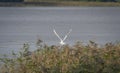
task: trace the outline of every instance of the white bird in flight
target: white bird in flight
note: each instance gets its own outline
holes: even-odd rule
[[[67,33],[63,39],[61,39],[61,38],[55,30],[54,28],[53,31],[55,34],[60,40],[60,42],[58,42],[62,45],[65,45],[65,42],[64,42],[72,30],[71,28],[68,33]]]

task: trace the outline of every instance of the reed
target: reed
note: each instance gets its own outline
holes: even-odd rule
[[[120,43],[112,44],[114,43],[108,43],[103,46],[100,47],[99,45],[92,41],[91,41],[86,45],[85,45],[79,42],[75,43],[76,44],[72,46],[66,45],[62,46],[55,46],[57,45],[50,46],[44,45],[42,44],[40,43],[37,45],[41,44],[41,45],[38,48],[37,46],[38,49],[33,52],[30,52],[29,49],[30,44],[24,44],[22,49],[23,50],[16,54],[13,51],[13,54],[14,58],[9,58],[3,57],[5,58],[0,58],[0,60],[2,63],[2,65],[0,67],[0,73],[120,73]]]

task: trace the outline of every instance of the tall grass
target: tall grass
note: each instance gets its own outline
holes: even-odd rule
[[[43,45],[39,45],[39,42],[38,45],[38,49],[33,52],[30,52],[29,49],[29,44],[24,44],[22,49],[23,50],[16,54],[13,51],[13,54],[14,58],[7,58],[5,57],[0,59],[2,63],[1,67],[0,68],[0,73],[120,73],[120,44],[118,43],[116,44],[108,43],[103,46],[99,47],[95,42],[90,41],[87,45],[81,44],[83,43],[77,42],[75,45],[71,46],[67,45],[61,46],[54,46],[56,45],[51,46]]]

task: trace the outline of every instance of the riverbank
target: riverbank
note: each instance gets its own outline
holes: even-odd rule
[[[11,7],[9,6],[14,7],[19,7],[32,6],[90,6],[95,7],[93,6],[103,7],[107,7],[105,6],[110,7],[115,7],[120,6],[120,2],[79,2],[75,1],[77,2],[73,1],[75,2],[71,1],[70,2],[64,1],[60,1],[62,2],[20,2],[22,3],[16,2],[6,2],[8,3],[4,2],[0,2],[0,7]]]

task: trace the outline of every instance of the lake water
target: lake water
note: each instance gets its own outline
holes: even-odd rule
[[[54,45],[52,44],[58,45],[59,39],[54,35],[53,30],[53,26],[62,38],[64,35],[71,29],[73,30],[68,37],[65,42],[68,44],[73,44],[77,41],[81,41],[85,43],[86,43],[90,40],[93,40],[97,42],[95,43],[103,44],[107,42],[111,42],[120,41],[120,7],[0,7],[0,54],[4,54],[8,53],[12,50],[17,51],[22,47],[23,43],[29,43],[31,48],[31,50],[35,50],[35,43],[38,38],[42,39],[44,42],[45,43],[49,45]]]

